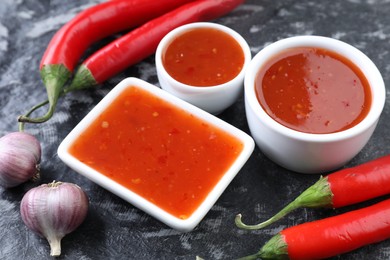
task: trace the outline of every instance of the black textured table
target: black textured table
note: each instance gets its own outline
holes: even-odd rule
[[[37,183],[27,183],[12,189],[0,189],[0,259],[51,259],[47,242],[27,229],[20,218],[19,207],[23,193],[40,183],[46,183],[56,180],[76,183],[84,189],[90,198],[90,210],[84,223],[74,232],[65,237],[62,242],[62,254],[60,259],[194,259],[197,254],[206,259],[232,259],[255,252],[276,233],[289,226],[337,214],[363,205],[359,205],[336,210],[328,209],[306,209],[298,210],[274,225],[259,231],[242,231],[235,227],[234,218],[237,213],[243,213],[246,221],[252,223],[264,220],[317,180],[320,176],[298,174],[282,168],[267,159],[257,147],[250,159],[207,215],[194,231],[187,233],[175,231],[68,168],[60,161],[56,153],[59,143],[80,120],[122,79],[133,75],[158,86],[153,56],[112,78],[96,89],[69,94],[60,101],[54,117],[48,122],[41,125],[26,125],[26,131],[35,135],[41,142],[43,151],[41,169],[42,179]],[[254,54],[271,42],[294,35],[321,35],[336,38],[356,46],[372,59],[383,75],[386,84],[390,84],[390,2],[383,0],[301,1],[283,0],[249,0],[232,13],[216,21],[237,30],[246,38]],[[0,6],[0,135],[17,130],[17,116],[26,112],[31,106],[44,100],[46,93],[39,75],[39,63],[46,46],[56,30],[80,11],[99,2],[91,0],[75,1],[49,0],[2,0]],[[367,145],[346,167],[353,166],[390,153],[390,108],[388,100],[376,131]],[[390,239],[334,258],[336,259],[390,259]],[[248,128],[244,114],[243,97],[218,117],[247,132]],[[99,43],[92,48],[99,48]]]

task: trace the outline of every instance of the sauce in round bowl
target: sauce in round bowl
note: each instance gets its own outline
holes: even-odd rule
[[[332,38],[319,36],[296,36],[283,39],[269,45],[256,54],[246,72],[244,84],[245,88],[245,108],[249,129],[258,146],[266,156],[283,167],[296,172],[305,173],[324,173],[342,167],[362,150],[372,135],[376,127],[384,106],[386,96],[383,78],[374,63],[361,51],[349,44]]]
[[[369,84],[363,73],[353,62],[341,55],[322,48],[303,47],[288,49],[273,57],[257,74],[255,84],[257,98],[265,111],[275,120],[285,126],[298,131],[317,134],[332,133],[345,130],[354,126],[363,120],[368,114],[371,104],[371,92]]]
[[[251,53],[249,45],[242,36],[232,29],[226,26],[220,24],[208,22],[200,22],[196,23],[192,23],[181,26],[171,31],[162,39],[157,48],[155,57],[157,74],[161,88],[170,93],[214,115],[219,114],[234,103],[243,92],[243,82],[246,70],[251,60]]]
[[[244,64],[244,53],[238,42],[231,36],[223,31],[212,28],[194,28],[176,37],[169,45],[163,55],[163,65],[169,74],[178,81],[192,86],[203,87],[207,87],[219,85],[228,82],[238,75],[242,69]]]

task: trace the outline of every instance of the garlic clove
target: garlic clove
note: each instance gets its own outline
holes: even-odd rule
[[[79,186],[75,184],[63,182],[54,182],[41,185],[30,190],[23,196],[20,207],[22,219],[26,226],[36,233],[46,238],[50,244],[52,257],[61,255],[61,239],[66,235],[72,232],[83,222],[86,217],[88,209],[88,198],[84,191]]]
[[[39,175],[39,165],[41,158],[41,147],[39,141],[33,135],[23,132],[12,132],[0,138],[0,185],[6,188],[14,187],[26,181]]]

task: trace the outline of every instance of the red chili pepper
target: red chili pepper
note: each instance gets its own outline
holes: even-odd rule
[[[81,56],[92,43],[110,35],[138,26],[177,7],[194,0],[172,0],[156,1],[134,0],[117,0],[102,3],[89,8],[83,11],[66,24],[54,35],[47,48],[40,63],[40,72],[42,80],[46,87],[48,98],[50,104],[49,109],[44,116],[37,118],[31,118],[26,115],[19,117],[19,122],[40,123],[44,122],[51,118],[54,111],[59,96],[65,84],[70,77]]]
[[[302,260],[309,259],[322,259],[327,258],[348,252],[369,244],[376,243],[384,240],[390,238],[390,198],[374,205],[342,214],[337,216],[302,224],[285,229],[269,240],[256,254],[241,258],[242,260],[255,259],[259,258],[264,259],[285,259],[285,258]]]
[[[170,31],[179,26],[190,23],[215,19],[231,11],[245,0],[199,0],[194,2],[184,5],[160,17],[156,18],[109,44],[85,60],[76,73],[70,87],[65,90],[67,92],[87,88],[100,83],[106,80],[130,66],[153,54],[162,38]]]
[[[241,214],[237,215],[235,220],[236,224],[239,228],[253,230],[263,228],[275,222],[294,210],[299,208],[306,207],[312,208],[321,207],[329,207],[338,208],[364,201],[384,195],[390,194],[390,154],[364,164],[351,168],[344,169],[320,178],[316,183],[307,189],[293,201],[275,215],[266,221],[256,225],[246,225],[241,220]]]

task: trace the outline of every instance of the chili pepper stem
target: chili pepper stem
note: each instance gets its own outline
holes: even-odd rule
[[[48,104],[49,102],[48,98],[47,100],[44,101],[36,105],[30,109],[27,113],[22,116],[24,117],[28,117],[36,110]],[[25,122],[19,122],[19,131],[23,132],[24,130],[24,128]],[[72,91],[72,90],[65,91],[65,89],[60,93],[59,97],[61,97]]]
[[[64,65],[60,64],[53,65],[46,65],[41,68],[41,77],[45,86],[46,86],[47,93],[49,105],[49,108],[47,112],[44,116],[35,118],[30,118],[29,116],[23,115],[18,118],[18,122],[33,123],[41,123],[45,122],[51,118],[53,114],[59,97],[66,82],[70,78],[71,73]],[[34,111],[38,107],[43,106],[40,104],[30,109],[30,111]]]
[[[77,69],[77,70],[71,83],[69,87],[65,88],[64,91],[66,93],[76,90],[79,90],[87,88],[92,87],[98,84],[91,72],[86,66],[82,65]]]
[[[288,250],[286,242],[284,240],[283,236],[279,233],[270,239],[256,254],[250,255],[240,258],[239,259],[239,260],[243,260],[262,259],[288,259]]]
[[[240,260],[253,260],[258,259],[258,255],[256,254],[252,254],[254,255],[250,255],[237,259]]]
[[[38,104],[33,107],[24,115],[22,116],[26,117],[29,117],[31,113],[43,106],[49,103],[49,100],[46,100]],[[24,131],[24,128],[25,122],[19,122],[19,131],[22,132]]]
[[[73,80],[71,85],[68,87],[64,88],[58,96],[57,100],[59,99],[58,98],[63,96],[67,94],[72,91],[79,90],[93,86],[97,84],[89,70],[86,68],[80,68],[84,66],[81,66],[76,75],[75,80]],[[19,122],[19,132],[23,132],[25,127],[25,123],[30,121],[25,121],[24,119],[29,117],[34,111],[50,103],[48,99],[32,107],[27,113],[22,116],[19,116],[18,120]]]
[[[279,220],[294,210],[299,208],[306,207],[313,208],[317,207],[332,206],[332,197],[333,195],[326,177],[321,177],[318,181],[307,189],[293,201],[290,203],[275,215],[267,220],[261,223],[254,225],[247,225],[242,222],[242,215],[238,214],[235,219],[236,226],[242,229],[253,230],[260,229],[265,227]]]
[[[71,86],[64,88],[59,95],[57,99],[67,94],[72,91],[79,90],[93,86],[97,84],[89,70],[86,68],[82,68],[81,69],[82,65],[75,76],[75,80],[73,80]],[[23,132],[25,124],[28,121],[24,121],[24,118],[28,118],[34,111],[48,104],[49,100],[48,99],[31,108],[27,113],[22,116],[21,115],[18,119],[19,123],[19,131]]]

